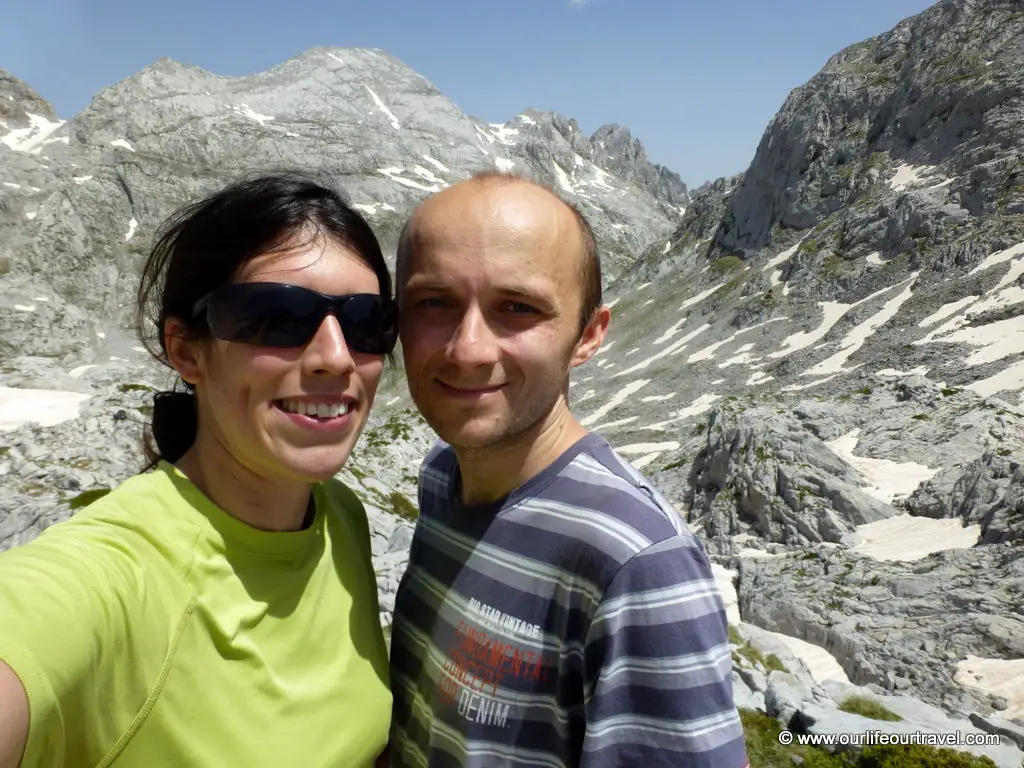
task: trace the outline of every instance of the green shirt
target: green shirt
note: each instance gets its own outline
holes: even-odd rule
[[[314,487],[317,514],[311,527],[297,532],[270,532],[251,528],[216,506],[176,468],[163,462],[154,472],[132,478],[67,521],[54,525],[33,541],[0,554],[0,657],[20,678],[29,696],[30,726],[22,768],[120,766],[257,766],[370,766],[386,745],[391,712],[386,647],[381,627],[365,510],[350,489],[333,480]]]

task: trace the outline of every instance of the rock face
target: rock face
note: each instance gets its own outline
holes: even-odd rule
[[[257,76],[227,79],[165,59],[100,93],[86,110],[63,124],[36,94],[6,74],[0,81],[0,326],[0,548],[18,545],[139,469],[138,439],[155,391],[171,380],[145,358],[127,326],[138,268],[158,222],[178,205],[244,172],[291,166],[320,172],[341,184],[391,250],[409,211],[426,196],[480,169],[513,169],[542,179],[580,208],[596,228],[613,322],[603,350],[573,373],[569,400],[576,415],[654,480],[704,542],[718,567],[736,572],[730,620],[740,638],[734,680],[739,701],[806,729],[864,729],[873,724],[837,707],[852,690],[902,713],[907,727],[1001,733],[1004,747],[988,752],[999,765],[1019,766],[1024,707],[1012,689],[989,693],[957,672],[968,657],[1010,664],[1024,656],[1024,253],[1024,92],[1024,6],[1008,0],[945,0],[890,32],[841,52],[781,106],[746,173],[690,191],[673,172],[653,164],[626,128],[608,124],[587,138],[571,118],[529,109],[501,124],[484,124],[465,114],[422,77],[380,50],[316,49]],[[369,426],[341,475],[368,504],[384,624],[408,556],[418,464],[434,437],[413,408],[399,368],[385,374]],[[854,687],[824,681],[807,653],[786,645],[794,637],[832,654]],[[38,414],[27,424],[14,400],[30,389],[60,390]],[[743,648],[774,656],[777,663],[744,663]]]

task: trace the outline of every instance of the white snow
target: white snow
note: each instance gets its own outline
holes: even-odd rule
[[[132,238],[136,231],[138,224],[137,220],[134,217],[130,219],[124,241],[127,242]]]
[[[971,383],[965,387],[984,397],[990,396],[1004,390],[1019,390],[1024,389],[1024,359],[1011,365],[999,372],[989,377]]]
[[[978,690],[984,695],[1005,698],[1008,704],[1007,709],[999,713],[1000,718],[1015,719],[1024,719],[1024,659],[990,659],[967,655],[965,659],[958,662],[953,680],[960,685]]]
[[[387,117],[392,127],[397,130],[401,127],[399,122],[396,117],[379,97],[369,86],[364,84],[364,86],[370,94],[379,110]]]
[[[237,114],[261,125],[265,126],[266,122],[274,120],[274,116],[264,115],[259,113],[252,109],[247,104],[231,105],[231,110]]]
[[[515,142],[508,140],[513,136],[517,135],[519,133],[518,129],[505,127],[505,124],[489,124],[495,137],[500,143],[511,146],[515,144]]]
[[[412,172],[430,182],[443,186],[447,186],[447,182],[439,178],[431,171],[419,165],[415,165]]]
[[[110,142],[111,146],[123,148],[133,152],[136,152],[131,145],[127,140],[123,139],[117,139]]]
[[[595,357],[603,354],[616,345],[617,340],[612,340],[602,345],[594,355]]]
[[[28,305],[16,304],[12,306],[15,310],[27,312],[34,312],[36,308],[35,305]]]
[[[833,374],[827,377],[802,385],[790,385],[782,389],[783,392],[801,391],[815,387],[837,377],[840,374]]]
[[[853,430],[834,440],[824,443],[828,448],[858,471],[868,484],[862,489],[867,493],[889,504],[897,497],[909,495],[923,482],[933,477],[939,471],[913,462],[895,462],[885,459],[878,459],[856,456],[854,452],[859,440],[860,428]]]
[[[751,386],[762,384],[774,379],[775,378],[760,371],[758,371],[746,380],[746,385]]]
[[[723,398],[718,395],[713,393],[707,394],[702,395],[689,405],[679,410],[672,413],[668,419],[640,428],[655,431],[663,431],[669,426],[684,420],[701,414],[710,410],[714,402]]]
[[[747,343],[738,348],[733,356],[718,365],[719,369],[735,365],[752,362],[758,359],[748,353],[755,348],[755,344],[751,343]]]
[[[646,396],[641,398],[641,402],[647,403],[652,402],[660,402],[668,400],[674,398],[676,395],[676,393],[670,393],[663,395],[656,395]]]
[[[852,329],[839,343],[840,351],[800,374],[802,376],[820,376],[844,371],[844,365],[853,354],[860,349],[868,338],[897,314],[902,305],[911,298],[913,285],[919,273],[915,272],[905,281],[907,285],[903,292],[891,299],[877,312]]]
[[[39,153],[44,142],[51,134],[63,125],[65,121],[50,122],[47,118],[31,113],[27,113],[30,125],[26,128],[14,129],[0,139],[0,143],[4,144],[14,151],[33,153]]]
[[[95,178],[91,175],[72,177],[74,182],[77,184],[82,184]]]
[[[352,207],[362,212],[372,216],[376,214],[376,204],[360,204],[356,203],[351,205]]]
[[[711,327],[709,324],[705,324],[646,359],[636,364],[629,368],[614,375],[616,377],[627,375],[646,368],[652,363],[669,355],[678,354],[684,350],[688,342]]]
[[[919,366],[908,371],[904,371],[896,369],[882,369],[876,372],[876,376],[891,377],[904,377],[916,375],[922,376],[926,376],[929,370],[929,368],[925,366]]]
[[[811,346],[826,336],[829,331],[843,316],[852,309],[879,296],[895,287],[894,285],[879,290],[852,304],[845,304],[838,302],[818,302],[818,306],[822,309],[823,319],[819,326],[810,332],[802,331],[794,334],[783,340],[783,349],[772,353],[768,356],[775,358],[781,358]]]
[[[495,158],[495,164],[498,170],[506,173],[511,171],[515,165],[515,161],[510,159],[497,157],[499,158]]]
[[[796,244],[778,254],[766,263],[761,271],[766,271],[774,267],[777,267],[790,259],[797,251],[805,238],[801,238]],[[781,275],[781,270],[778,270],[776,274]],[[772,286],[778,283],[773,281]]]
[[[623,298],[620,295],[611,301],[604,304],[605,307],[609,309],[615,306]]]
[[[661,452],[678,449],[681,445],[677,442],[671,441],[656,443],[642,443],[632,444],[615,448],[616,452],[627,455],[630,454],[638,454],[649,453],[654,451]]]
[[[980,526],[976,524],[964,527],[960,519],[934,519],[901,514],[893,517],[858,526],[853,537],[852,551],[883,561],[914,561],[938,551],[970,548],[976,544],[980,534]]]
[[[634,347],[627,351],[626,355],[624,356],[630,356],[638,351],[639,351],[639,347]]]
[[[1024,241],[1009,248],[990,254],[984,261],[969,272],[968,275],[973,275],[997,265],[1009,261],[1017,256],[1024,255]]]
[[[2,182],[3,186],[5,186],[9,188],[17,189],[21,189],[22,187],[23,186],[17,183],[7,182]]]
[[[446,173],[450,173],[450,169],[443,164],[439,161],[432,157],[426,154],[422,154],[423,159],[435,167],[442,172]]]
[[[95,364],[87,364],[75,368],[70,371],[69,374],[72,378],[78,378],[86,371],[92,368],[97,367]]]
[[[341,58],[334,54],[330,52],[327,52],[327,55],[339,63],[344,64],[346,63],[341,59]]]
[[[945,304],[938,310],[921,321],[917,326],[924,328],[935,324],[969,306],[977,300],[980,296],[971,295],[956,301]]]
[[[25,214],[27,219],[31,220],[35,218],[37,216],[37,212],[33,211],[29,211]]]
[[[521,115],[516,116],[524,123],[528,125],[535,126],[537,122],[530,117],[524,114],[519,114]]]
[[[394,181],[408,187],[418,189],[429,192],[439,192],[442,188],[438,185],[426,186],[416,181],[402,177],[401,174],[404,173],[404,169],[400,167],[391,167],[387,168],[378,169],[378,173],[382,174]]]
[[[685,300],[679,308],[679,311],[683,311],[705,299],[727,284],[727,281],[710,288],[700,293]]]
[[[703,349],[690,355],[687,362],[690,363],[713,359],[715,352],[721,347],[733,342],[737,337],[745,333],[755,330],[773,322],[779,322],[788,320],[788,317],[780,317],[771,319],[767,321],[753,325],[735,332],[727,338],[711,344]],[[742,352],[753,347],[749,345],[736,352]]]
[[[0,386],[0,431],[13,430],[27,423],[36,423],[42,426],[52,426],[78,417],[85,402],[90,399],[90,395],[81,393],[51,390],[10,388]]]
[[[883,266],[890,260],[882,260],[880,252],[873,252],[866,257],[867,263],[876,266]]]
[[[848,677],[838,661],[823,648],[793,637],[772,631],[771,635],[783,644],[806,665],[814,680],[818,682],[831,679],[849,683]],[[724,604],[728,623],[738,627],[742,625],[738,604],[738,596],[732,579],[738,574],[716,563],[711,563],[712,572]],[[771,556],[766,553],[756,555],[760,557]]]
[[[664,246],[663,250],[663,254],[668,253],[669,250],[671,250],[672,245],[671,241],[667,241]]]
[[[654,460],[661,455],[662,451],[656,451],[629,462],[637,471],[642,469]]]
[[[919,186],[921,179],[934,175],[937,166],[916,166],[909,164],[902,164],[895,169],[896,173],[888,182],[891,188],[895,191],[902,191],[913,185]]]
[[[649,383],[650,379],[641,379],[629,383],[624,388],[614,395],[602,406],[599,409],[588,416],[580,420],[581,426],[588,426],[594,423],[627,400],[629,397],[637,392]]]
[[[571,184],[568,176],[563,168],[558,163],[553,161],[554,170],[561,188],[569,192],[575,192],[575,190]]]

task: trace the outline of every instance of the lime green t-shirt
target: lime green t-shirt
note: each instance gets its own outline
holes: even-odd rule
[[[54,525],[33,541],[0,554],[0,657],[20,678],[29,696],[30,728],[22,768],[234,766],[369,767],[386,745],[391,711],[386,648],[380,622],[365,510],[351,491],[336,480],[315,486],[316,517],[309,528],[294,532],[269,532],[252,528],[222,511],[176,468],[164,462],[153,472],[133,477],[67,521]]]

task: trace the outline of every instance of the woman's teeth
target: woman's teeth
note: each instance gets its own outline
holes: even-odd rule
[[[334,418],[348,413],[351,408],[351,402],[339,403],[309,403],[305,402],[284,400],[280,401],[282,409],[286,411],[302,415],[321,418]]]

